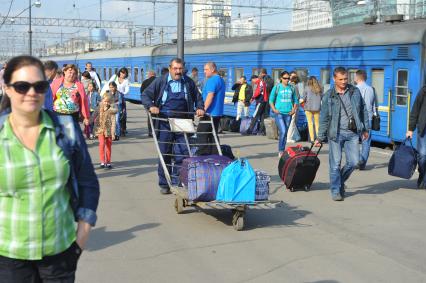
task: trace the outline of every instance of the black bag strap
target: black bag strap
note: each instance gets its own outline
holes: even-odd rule
[[[344,103],[340,96],[340,94],[336,94],[338,97],[345,112],[349,119],[352,117],[353,119],[353,115],[351,116],[349,116],[349,115],[346,108]],[[350,98],[353,92],[352,88],[351,90],[350,88],[349,90]]]

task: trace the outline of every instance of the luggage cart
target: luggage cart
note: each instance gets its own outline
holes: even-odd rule
[[[228,209],[232,211],[232,222],[234,230],[241,231],[244,227],[246,209],[272,209],[281,206],[284,202],[271,200],[263,201],[258,201],[247,203],[240,203],[213,201],[208,202],[198,201],[190,201],[188,195],[188,191],[184,186],[180,187],[173,184],[172,177],[167,169],[169,165],[176,168],[176,164],[166,164],[164,157],[160,150],[159,143],[157,136],[159,129],[155,127],[158,121],[164,121],[169,123],[170,128],[170,132],[176,133],[180,133],[184,135],[185,143],[189,153],[187,157],[195,156],[191,148],[198,146],[212,146],[216,147],[218,154],[222,156],[222,151],[215,130],[212,117],[208,116],[203,119],[167,118],[152,114],[148,112],[148,117],[152,128],[155,133],[153,137],[161,165],[163,168],[166,179],[171,191],[175,195],[174,206],[177,214],[181,214],[186,207],[195,206],[204,209]],[[201,144],[191,141],[192,136],[196,134],[196,125],[201,123],[206,123],[211,125],[212,132],[198,132],[198,134],[213,134],[214,140],[214,144]],[[175,114],[187,115],[194,115],[195,113],[172,112]],[[174,153],[169,154],[173,159]]]

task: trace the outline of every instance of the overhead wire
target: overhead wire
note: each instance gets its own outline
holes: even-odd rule
[[[9,16],[14,0],[11,0],[10,3],[8,10],[8,11],[1,24],[0,25],[0,30],[4,24]]]

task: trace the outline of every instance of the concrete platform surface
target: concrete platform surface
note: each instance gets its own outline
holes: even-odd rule
[[[157,156],[152,139],[147,137],[146,115],[141,106],[129,104],[128,125],[130,135],[113,144],[112,155],[114,169],[110,170],[96,169],[101,185],[101,197],[98,211],[99,221],[93,230],[86,250],[80,259],[77,275],[77,282],[91,283],[120,282],[324,282],[426,282],[426,190],[415,190],[417,174],[410,181],[387,176],[387,166],[391,151],[373,148],[367,171],[355,171],[347,183],[347,198],[342,202],[332,202],[328,186],[328,149],[326,145],[320,154],[321,164],[317,177],[310,192],[299,191],[292,193],[285,190],[277,174],[277,142],[261,136],[244,137],[236,133],[227,133],[221,136],[222,143],[231,145],[235,154],[248,158],[253,167],[265,170],[272,175],[271,198],[284,201],[284,207],[268,210],[249,210],[246,215],[245,231],[237,232],[232,228],[230,211],[187,209],[183,214],[177,215],[173,207],[174,195],[161,195],[157,186]],[[97,166],[99,161],[97,142],[88,141],[93,161]]]

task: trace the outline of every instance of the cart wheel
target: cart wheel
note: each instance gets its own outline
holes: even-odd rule
[[[237,231],[239,231],[243,230],[244,226],[244,213],[239,211],[234,211],[233,219],[232,224],[233,224],[233,228]]]
[[[304,189],[306,192],[310,191],[311,187],[310,185],[306,185],[305,184]]]
[[[184,208],[184,201],[182,197],[178,196],[176,196],[174,206],[177,213],[177,214],[181,214],[183,212]]]

